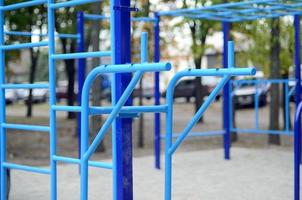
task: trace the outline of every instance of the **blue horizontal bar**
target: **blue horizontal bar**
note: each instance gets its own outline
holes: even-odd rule
[[[47,3],[47,0],[30,0],[32,1],[27,1],[19,3],[8,5],[0,7],[0,10],[3,11],[7,11],[14,10],[22,8],[34,6],[43,4]]]
[[[165,113],[167,109],[167,105],[160,105],[158,106],[126,106],[122,107],[120,113],[123,114],[143,113]],[[91,107],[90,108],[90,115],[94,115],[109,114],[112,112],[113,108],[114,107],[97,107],[93,106]],[[80,112],[81,112],[81,107],[79,106],[63,106],[53,105],[52,108],[53,109],[57,111]]]
[[[49,132],[50,128],[47,126],[43,126],[31,125],[27,125],[15,124],[3,123],[2,126],[3,128],[10,129],[16,129],[21,130],[34,131]]]
[[[72,59],[87,58],[92,57],[90,58],[94,57],[111,56],[111,52],[109,51],[101,51],[97,52],[91,52],[75,53],[59,54],[55,54],[51,55],[51,58],[57,60]]]
[[[78,6],[84,4],[99,2],[101,2],[101,0],[70,0],[70,1],[55,3],[50,4],[49,7],[53,9],[55,9],[67,7],[71,7]]]
[[[108,20],[111,18],[108,16],[93,14],[84,14],[84,19],[87,20],[95,21],[104,20]]]
[[[31,48],[35,47],[48,46],[48,42],[37,42],[35,43],[27,43],[15,44],[0,46],[0,50],[13,50],[18,49]]]
[[[0,88],[7,89],[41,89],[45,88],[45,89],[49,88],[49,84],[4,84],[0,86],[2,87]]]
[[[289,131],[273,130],[269,130],[253,129],[246,129],[234,128],[229,129],[234,132],[242,133],[257,134],[270,134],[287,135],[292,135],[293,133],[293,131]]]
[[[287,83],[291,80],[285,79],[242,79],[240,80],[232,80],[230,81],[236,84],[237,83]]]
[[[72,158],[60,156],[53,156],[53,159],[57,161],[62,162],[74,164],[78,164],[79,165],[81,164],[81,160],[79,159]],[[92,167],[95,167],[107,169],[112,169],[112,165],[111,163],[107,163],[94,161],[88,161],[88,165]]]
[[[46,33],[41,33],[43,34],[37,33],[26,32],[16,31],[6,31],[5,33],[6,35],[19,36],[26,36],[30,37],[34,36],[43,37],[48,37],[48,34]],[[77,34],[57,34],[54,36],[61,38],[69,38],[78,39],[79,37],[79,35]]]
[[[223,130],[219,130],[215,131],[215,130],[213,131],[197,132],[191,132],[185,137],[208,137],[224,135],[225,133],[225,131]],[[174,133],[172,136],[172,138],[176,138],[181,135],[180,134],[180,133]],[[166,135],[161,135],[161,139],[165,139],[166,137]]]
[[[61,34],[57,34],[54,36],[61,38],[78,39],[79,37],[79,35],[77,34],[65,34],[67,33],[63,34],[65,33],[59,33]]]
[[[109,16],[93,14],[84,14],[84,16],[85,20],[98,21],[105,20],[109,20],[110,18]],[[156,22],[156,19],[155,18],[147,17],[133,17],[132,16],[131,21],[136,22]]]
[[[253,75],[256,73],[256,69],[254,68],[237,68],[233,67],[235,68],[225,68],[207,69],[201,70],[195,69],[191,69],[183,70],[180,72],[178,72],[178,75],[181,76],[189,76],[193,77],[200,76],[228,76],[226,75],[234,76],[238,76]]]
[[[54,110],[59,111],[76,112],[81,112],[81,107],[79,106],[64,106],[53,105],[50,107]]]
[[[147,17],[133,17],[132,16],[131,21],[136,22],[156,22],[157,20],[158,19]]]
[[[126,106],[122,107],[120,113],[122,114],[141,113],[165,113],[167,109],[167,105],[159,105],[157,106]],[[114,107],[91,107],[90,110],[90,114],[92,115],[109,114],[112,112],[113,108]]]
[[[4,162],[3,165],[5,168],[18,170],[32,172],[34,173],[45,174],[49,175],[50,174],[50,170],[49,169],[45,169],[36,167],[21,165],[12,163]]]
[[[101,67],[102,69],[102,73],[130,73],[139,71],[146,72],[147,72],[167,71],[171,69],[171,64],[167,62],[161,62],[159,63],[147,63],[129,64],[124,64],[106,65],[102,65],[97,68]]]

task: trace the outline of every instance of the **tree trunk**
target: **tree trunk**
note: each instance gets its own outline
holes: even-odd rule
[[[144,117],[143,113],[141,113],[139,119],[138,137],[138,144],[137,144],[139,148],[143,148],[144,146]],[[139,83],[139,106],[142,106],[143,104],[143,77],[142,77]]]
[[[67,95],[67,104],[68,106],[72,106],[74,105],[75,97],[74,91],[75,77],[76,70],[75,69],[75,60],[73,59],[66,59],[68,60],[64,60],[66,75],[68,80]],[[63,38],[61,40],[63,52],[65,54],[69,52],[71,53],[75,52],[75,42],[73,39],[70,43],[70,45],[67,45],[67,39]],[[76,114],[73,112],[68,112],[67,118],[70,119],[74,119],[76,118]],[[69,50],[67,50],[67,46],[69,46]]]
[[[39,56],[39,50],[35,53],[33,49],[31,47],[30,51],[31,63],[30,69],[29,82],[30,84],[34,83],[35,78],[35,74],[37,66],[38,54]],[[28,97],[26,102],[27,104],[27,112],[26,116],[28,117],[32,117],[32,112],[33,106],[32,108],[33,102],[33,98],[32,89],[30,89],[29,92]]]
[[[202,80],[201,77],[196,77],[194,83],[195,81],[195,111],[196,113],[202,104],[203,104],[204,100],[205,93],[204,89],[205,89],[202,84]],[[198,57],[194,59],[194,61],[196,69],[201,69],[201,56],[198,56]],[[198,122],[198,123],[202,123],[203,121],[203,117],[201,117]]]
[[[92,89],[92,105],[97,106],[101,106],[101,77],[97,77],[93,84]],[[101,27],[99,22],[93,22],[92,27],[91,39],[92,45],[92,50],[95,51],[99,51],[100,47],[99,42],[100,42],[99,38]],[[102,120],[101,116],[93,116],[91,122],[91,139],[93,140],[102,125]],[[97,13],[101,11],[101,5],[102,4],[98,3],[97,4],[93,4],[93,9],[94,13]],[[99,66],[100,64],[100,59],[98,58],[93,58],[92,63],[93,67]],[[105,148],[103,140],[102,141],[96,151],[99,152],[104,152]]]
[[[279,19],[273,19],[271,25],[271,65],[270,78],[273,79],[279,79],[280,77],[280,62],[279,58],[280,50],[280,41],[279,43],[280,28]],[[279,110],[280,100],[279,85],[277,84],[272,84],[270,92],[271,99],[270,106],[270,110],[269,129],[272,130],[279,130]],[[270,134],[268,140],[268,144],[280,145],[280,136],[276,134]]]

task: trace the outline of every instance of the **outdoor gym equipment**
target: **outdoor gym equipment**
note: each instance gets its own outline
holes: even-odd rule
[[[84,33],[85,35],[84,29],[86,21],[99,21],[110,20],[110,17],[105,15],[91,14],[87,14],[83,12],[78,12],[77,19],[77,24],[78,30],[77,28],[78,40],[78,47],[77,52],[84,52],[85,50],[84,37],[85,39]],[[154,40],[153,44],[154,54],[154,59],[153,57],[154,62],[160,62],[160,53],[159,21],[157,16],[155,12],[155,17],[131,17],[131,22],[138,22],[149,23],[154,25]],[[160,113],[154,113],[154,148],[155,162],[155,166],[158,170],[160,167]],[[86,71],[86,59],[78,59],[78,86],[79,90],[78,97],[78,104],[81,105],[81,93],[85,77]],[[154,105],[160,105],[160,79],[159,72],[154,72]],[[79,145],[81,140],[80,133],[81,126],[78,126]],[[79,125],[81,119],[79,115],[78,120]],[[107,53],[109,54],[104,56],[110,56],[110,52]]]
[[[287,16],[293,16],[294,20],[295,38],[295,43],[294,47],[295,51],[295,56],[294,60],[295,64],[295,93],[296,115],[296,128],[294,137],[295,143],[295,152],[294,150],[295,158],[295,176],[294,189],[295,193],[294,200],[300,200],[300,190],[299,163],[301,160],[296,158],[301,157],[301,141],[299,120],[297,120],[300,113],[298,109],[298,105],[301,100],[301,70],[300,63],[301,65],[300,36],[300,16],[302,13],[302,1],[300,0],[289,1],[275,0],[253,0],[251,1],[245,1],[213,5],[196,8],[190,8],[158,12],[158,16],[163,17],[165,16],[170,17],[180,17],[189,18],[194,20],[201,19],[222,22],[224,43],[223,48],[223,66],[226,67],[228,62],[227,53],[227,42],[230,37],[230,24],[232,23],[256,20],[276,18]],[[230,82],[227,82],[223,90],[223,122],[224,132],[222,132],[224,144],[224,155],[225,159],[230,159],[230,133],[232,129],[235,130],[232,124],[232,119]],[[249,130],[249,133],[284,134],[291,134],[291,132],[287,130],[283,131],[273,130],[261,130],[257,124],[257,119],[256,122],[256,128]],[[289,116],[289,109],[287,109],[287,116]],[[286,122],[287,126],[290,123]]]
[[[98,2],[91,0],[89,1],[77,0],[55,3],[51,0],[47,1],[36,0],[4,6],[3,1],[1,2],[0,33],[0,49],[2,52],[0,58],[1,63],[0,78],[0,108],[1,114],[0,119],[1,133],[1,158],[0,162],[1,182],[0,181],[1,200],[6,199],[6,175],[7,169],[11,169],[20,170],[43,174],[50,175],[51,200],[57,199],[57,162],[66,162],[80,165],[81,183],[81,199],[84,200],[88,198],[88,166],[112,169],[113,173],[113,199],[121,199],[123,196],[132,199],[132,193],[125,194],[120,185],[119,180],[123,180],[124,176],[132,176],[132,173],[122,174],[123,169],[121,168],[122,158],[118,149],[126,147],[118,141],[120,141],[117,131],[123,131],[125,134],[125,128],[123,124],[123,119],[132,118],[134,114],[145,112],[163,112],[169,115],[168,120],[172,120],[171,116],[173,103],[171,100],[172,89],[174,88],[176,80],[184,76],[220,75],[225,76],[224,81],[217,88],[217,90],[222,87],[229,77],[233,75],[249,75],[254,73],[255,69],[227,69],[205,70],[186,70],[176,75],[169,87],[168,92],[169,100],[166,105],[144,106],[132,106],[127,104],[130,95],[136,84],[140,79],[144,72],[157,72],[171,69],[170,63],[149,63],[145,62],[136,64],[122,64],[123,60],[118,61],[117,56],[124,56],[122,52],[118,51],[119,40],[125,35],[123,31],[130,33],[130,29],[119,26],[115,20],[119,15],[122,19],[124,12],[117,12],[118,9],[123,10],[123,6],[117,9],[111,4],[111,24],[112,41],[111,54],[114,64],[110,65],[105,65],[94,68],[87,76],[83,86],[81,106],[62,106],[56,105],[56,94],[55,90],[56,86],[56,61],[66,59],[77,59],[108,55],[108,52],[86,52],[63,54],[56,54],[55,49],[55,21],[54,14],[56,9],[92,2]],[[6,123],[5,108],[5,89],[18,89],[20,88],[49,88],[50,123],[49,126],[14,124],[10,124]],[[49,56],[49,84],[5,84],[5,69],[4,59],[5,51],[9,50],[35,47],[48,46]],[[4,44],[4,11],[10,10],[14,10],[25,7],[43,4],[47,3],[48,9],[48,41],[8,45]],[[49,132],[50,140],[50,169],[21,165],[7,162],[6,157],[6,129],[16,129],[30,131]],[[72,111],[81,113],[81,157],[80,159],[65,157],[57,155],[56,115],[56,111]],[[93,107],[89,106],[89,93],[91,85],[96,77],[103,73],[115,73],[115,81],[127,74],[128,74],[127,80],[129,84],[125,84],[125,89],[120,90],[119,94],[114,90],[113,95],[113,105],[110,107]],[[112,142],[113,146],[112,155],[112,164],[108,163],[91,161],[89,159],[104,136],[109,128],[113,124]],[[88,142],[89,128],[89,115],[110,114],[90,146]],[[211,101],[211,97],[203,106],[200,111],[195,117],[200,117],[205,109]],[[146,40],[142,48],[142,56],[146,57],[147,45]],[[169,131],[173,123],[170,121],[167,126]],[[119,89],[118,84],[113,84],[114,89]],[[114,125],[121,123],[120,130]],[[132,79],[131,77],[129,73],[135,73]],[[180,138],[183,140],[186,133]],[[126,120],[125,124],[132,121]],[[130,18],[129,12],[126,17]]]
[[[172,166],[171,162],[173,154],[188,135],[191,129],[217,95],[218,91],[224,87],[224,135],[225,158],[229,160],[229,153],[230,143],[229,139],[230,127],[227,120],[230,111],[228,107],[229,91],[228,81],[231,76],[242,75],[251,75],[255,73],[255,69],[247,68],[238,68],[199,70],[190,69],[182,71],[176,74],[170,83],[167,92],[167,101],[165,105],[145,106],[131,106],[130,93],[145,71],[156,71],[169,70],[172,66],[168,63],[145,63],[131,64],[130,23],[130,12],[136,9],[130,7],[130,0],[110,0],[111,52],[112,64],[98,67],[88,74],[83,89],[81,106],[56,106],[55,86],[56,80],[56,60],[65,59],[77,59],[100,56],[104,56],[104,52],[88,52],[64,54],[55,54],[55,31],[54,24],[55,20],[54,13],[56,9],[99,1],[95,0],[73,0],[57,3],[53,0],[35,0],[9,5],[4,5],[4,1],[0,0],[0,61],[1,65],[0,74],[0,176],[0,200],[6,200],[6,169],[12,169],[50,175],[51,200],[57,199],[57,162],[66,162],[80,165],[81,179],[81,200],[87,199],[88,187],[88,166],[112,169],[113,175],[113,200],[133,199],[132,188],[132,183],[131,118],[138,113],[147,112],[166,113],[166,144],[165,157],[166,161],[165,176],[165,200],[171,200]],[[295,9],[302,6],[300,0],[287,5],[284,1],[248,1],[207,7],[199,9],[187,9],[183,11],[163,12],[158,16],[169,15],[191,17],[197,19],[201,18],[222,21],[224,26],[224,68],[234,66],[233,44],[230,44],[228,53],[226,41],[229,37],[229,23],[239,21],[276,17],[287,15],[295,15],[296,41],[295,45],[296,55],[296,82],[300,83],[300,30],[299,15],[301,11]],[[184,76],[222,76],[221,81],[207,99],[174,143],[172,143],[173,108],[173,90],[177,81]],[[21,88],[49,88],[50,126],[42,126],[15,124],[6,124],[5,105],[5,89],[18,89]],[[5,51],[26,48],[40,47],[41,46],[48,46],[49,56],[49,84],[5,84],[5,64],[4,59]],[[7,45],[4,41],[4,12],[47,3],[48,25],[48,41]],[[6,162],[6,129],[17,129],[31,131],[49,132],[50,140],[50,169],[22,165]],[[57,155],[56,146],[56,111],[69,111],[80,112],[82,117],[81,121],[82,127],[81,141],[82,145],[80,159],[64,157]],[[88,91],[95,77],[101,73],[114,73],[114,80],[112,86],[112,107],[89,107]],[[112,163],[94,162],[89,160],[99,142],[100,142],[112,123]],[[88,115],[110,114],[92,144],[88,146]],[[299,178],[297,174],[299,170],[299,159],[295,159],[295,200],[299,200]],[[295,158],[300,157],[301,141],[295,138]],[[301,85],[296,83],[296,103],[300,103]],[[299,116],[296,124],[299,128]],[[135,77],[131,78],[133,72]]]

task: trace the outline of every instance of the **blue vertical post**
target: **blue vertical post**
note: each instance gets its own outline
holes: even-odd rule
[[[133,186],[132,163],[132,119],[128,118],[118,118],[113,122],[112,133],[113,175],[113,199],[116,200],[123,200],[121,199],[129,200],[133,199]],[[130,28],[131,24],[130,19],[130,0],[110,0],[110,11],[111,15],[110,20],[111,33],[112,63],[115,64],[131,63],[131,45]],[[113,78],[112,91],[112,99],[113,107],[117,100],[119,99],[125,88],[129,83],[131,79],[131,74],[115,74]],[[130,105],[133,103],[130,97],[125,105]]]
[[[77,13],[77,33],[78,37],[77,42],[77,52],[85,52],[85,45],[84,26],[84,14],[82,11]],[[77,97],[78,105],[81,106],[81,102],[82,90],[85,78],[86,68],[86,59],[84,58],[80,59],[78,59],[78,93]],[[78,137],[78,155],[80,159],[81,135],[81,115],[79,112],[77,118],[78,125],[77,129]]]
[[[160,131],[161,127],[160,122],[160,113],[155,113],[154,118],[154,145],[155,163],[155,167],[160,170],[160,154],[161,148]],[[154,61],[155,63],[160,61],[160,28],[159,24],[160,22],[160,18],[157,13],[155,13],[155,17],[156,21],[154,24]],[[156,105],[160,105],[160,80],[159,72],[155,72],[155,76],[154,99],[154,104]]]
[[[300,173],[301,151],[301,116],[299,112],[297,117],[296,115],[295,129],[294,142],[294,198],[295,200],[299,200],[300,198]],[[295,76],[296,80],[295,95],[296,110],[300,111],[299,110],[299,104],[301,100],[301,81],[300,52],[300,16],[295,14],[294,18],[295,38]]]
[[[48,5],[47,11],[48,17],[48,34],[49,46],[48,50],[49,78],[49,104],[50,108],[55,105],[56,105],[56,64],[54,58],[53,60],[51,55],[52,55],[56,53],[55,48],[55,9],[50,7],[49,5],[55,3],[55,0],[48,0]],[[50,119],[50,162],[50,166],[51,174],[50,172],[51,179],[50,177],[51,191],[51,200],[56,200],[57,198],[57,161],[52,158],[56,155],[56,139],[57,141],[56,132],[56,112],[54,109],[50,109],[49,113]]]
[[[224,153],[224,158],[228,160],[229,158],[230,160],[230,118],[229,120],[230,114],[229,102],[230,100],[230,91],[229,80],[225,86],[224,85],[223,92],[223,127],[225,131],[225,134],[223,135]],[[222,23],[223,29],[223,63],[222,63],[224,68],[228,68],[228,44],[230,29],[230,23],[228,22],[224,22]]]
[[[5,106],[5,91],[2,87],[0,90],[0,180],[1,178],[0,185],[0,199],[6,199],[6,186],[7,188],[6,181],[6,175],[7,171],[3,164],[6,160],[6,131],[1,124],[5,123],[5,111],[6,113]],[[0,73],[0,85],[4,84],[5,82],[5,58],[4,51],[0,49],[0,66],[1,64]],[[0,46],[4,45],[4,11],[0,9]],[[0,6],[4,6],[4,0],[0,0]]]

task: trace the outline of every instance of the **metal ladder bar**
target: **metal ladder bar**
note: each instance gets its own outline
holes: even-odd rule
[[[6,129],[14,129],[19,130],[34,131],[45,132],[49,132],[50,130],[49,126],[45,126],[31,125],[15,124],[6,123],[2,123],[2,127]]]
[[[81,164],[81,160],[79,159],[72,158],[60,156],[53,156],[53,158],[54,160],[67,163],[76,164],[80,165]],[[88,165],[92,167],[94,167],[106,169],[112,169],[112,164],[110,163],[101,162],[93,161],[88,161]]]
[[[46,174],[48,175],[50,174],[50,170],[48,169],[44,169],[42,168],[29,166],[17,164],[5,162],[4,161],[3,166],[8,169],[12,169],[24,171],[36,173],[42,174]]]
[[[3,89],[47,89],[49,88],[49,84],[2,84],[1,87]]]
[[[56,54],[52,55],[52,59],[58,60],[71,59],[90,58],[97,57],[111,56],[111,52],[109,51],[100,51],[98,52],[88,52],[74,53],[60,54]]]
[[[16,36],[25,36],[29,37],[36,36],[46,37],[49,35],[46,33],[41,33],[43,34],[37,33],[26,32],[16,31],[5,31],[6,36],[7,35]],[[79,35],[77,34],[66,34],[63,33],[59,34],[54,35],[59,38],[65,38],[78,39],[79,37]]]
[[[57,9],[67,7],[71,7],[78,6],[84,4],[99,2],[101,2],[101,0],[71,0],[69,1],[56,3],[54,2],[48,4],[49,8],[53,9]]]
[[[47,3],[47,0],[29,0],[31,1],[27,1],[19,3],[8,5],[1,5],[0,7],[0,11],[10,11],[22,8],[34,6],[43,4]]]
[[[6,45],[2,45],[0,46],[0,50],[14,50],[27,48],[40,47],[44,46],[48,46],[48,42],[42,41],[43,42],[27,43],[16,44]]]

